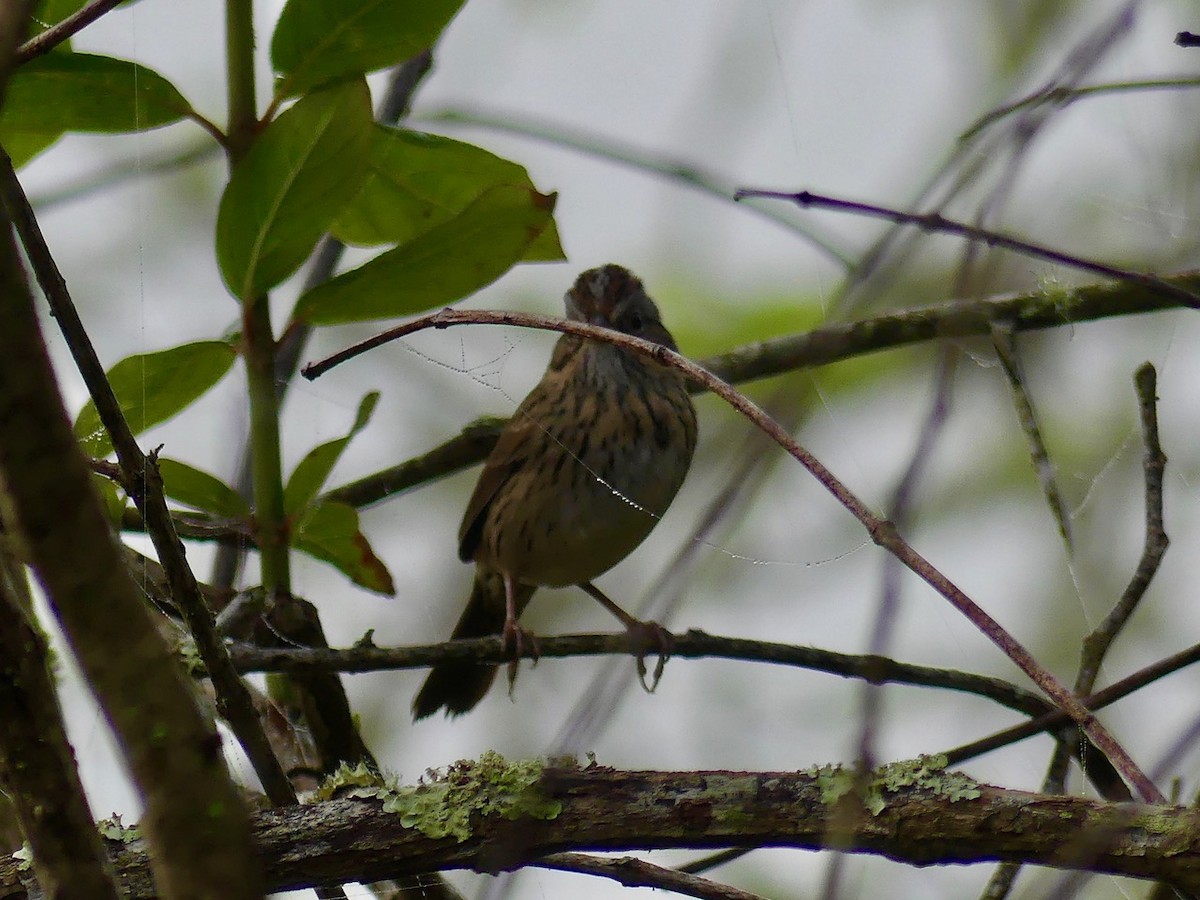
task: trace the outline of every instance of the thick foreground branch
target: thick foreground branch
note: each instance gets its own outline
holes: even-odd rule
[[[379,799],[341,799],[257,813],[253,827],[271,891],[384,879],[450,868],[494,872],[523,866],[562,851],[639,851],[668,848],[761,847],[824,848],[881,855],[910,865],[965,864],[1001,860],[1162,880],[1188,891],[1200,891],[1200,810],[1034,794],[982,785],[926,759],[896,763],[879,769],[862,794],[852,793],[862,784],[851,771],[828,766],[801,772],[689,772],[617,771],[597,766],[546,769],[523,788],[478,777],[484,762],[455,764],[449,776],[418,789],[392,789],[390,813]],[[144,849],[136,843],[116,850],[116,867],[129,898],[154,896]],[[0,898],[27,896],[12,859],[0,859]],[[496,807],[495,796],[507,796],[513,805]]]

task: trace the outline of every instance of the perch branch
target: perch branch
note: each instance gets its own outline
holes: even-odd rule
[[[825,850],[835,803],[855,803],[855,795],[838,788],[852,782],[851,773],[830,766],[802,772],[686,772],[618,771],[597,767],[547,769],[535,790],[556,812],[548,818],[508,817],[499,812],[470,814],[470,830],[463,839],[421,833],[423,819],[384,811],[380,801],[347,799],[261,811],[255,816],[254,843],[266,865],[269,891],[293,890],[347,882],[385,879],[449,869],[494,872],[536,863],[547,854],[565,852],[633,852],[652,849],[774,846]],[[1193,836],[1200,830],[1200,812],[1193,809],[1098,801],[1078,797],[1042,795],[979,784],[962,775],[908,761],[880,768],[861,797],[871,804],[840,837],[845,851],[875,854],[916,865],[981,863],[1000,859],[1063,868],[1062,850],[1076,847],[1080,834],[1103,833],[1113,838],[1085,863],[1089,871],[1168,881],[1184,890],[1200,891],[1200,851]],[[134,900],[155,896],[143,847],[137,844],[116,849],[116,864],[127,896]],[[0,900],[26,898],[12,859],[0,857]],[[433,812],[431,829],[445,822]]]

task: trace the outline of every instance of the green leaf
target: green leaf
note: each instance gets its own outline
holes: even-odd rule
[[[97,490],[105,510],[106,516],[115,530],[120,530],[123,523],[123,515],[126,504],[125,498],[118,490],[117,486],[108,478],[94,472],[92,476],[93,484]]]
[[[230,519],[250,520],[251,510],[247,502],[232,488],[211,474],[174,459],[160,458],[158,464],[165,492],[168,496],[188,506]]]
[[[278,96],[292,96],[336,78],[365,73],[398,64],[431,46],[462,5],[465,0],[422,0],[418,2],[398,2],[394,0],[289,0],[281,13],[271,44],[272,66],[282,77],[276,92]]]
[[[380,396],[378,391],[366,394],[359,405],[355,421],[345,437],[327,442],[311,450],[297,466],[290,477],[285,490],[285,512],[291,515],[307,506],[316,496],[328,479],[329,475],[352,438],[367,424]]]
[[[366,170],[372,122],[369,92],[364,80],[346,82],[306,96],[272,122],[256,140],[250,152],[235,167],[220,204],[216,236],[217,254],[224,280],[235,297],[244,302],[258,297],[290,275],[305,260],[335,215],[358,188]]]
[[[377,557],[360,529],[357,511],[352,506],[332,501],[324,501],[309,506],[297,526],[293,538],[293,546],[302,552],[333,565],[354,582],[367,589],[391,596],[395,593],[392,577],[381,560]]]
[[[63,132],[48,133],[26,132],[8,132],[0,126],[0,144],[8,154],[14,168],[20,168],[56,142],[62,137]]]
[[[367,246],[389,243],[401,244],[457,215],[487,190],[498,185],[514,185],[530,189],[535,188],[525,168],[476,146],[437,135],[375,125],[369,171],[359,190],[335,220],[331,231],[345,243]],[[525,261],[559,260],[564,258],[553,219],[525,253]]]
[[[209,390],[228,372],[237,354],[229,344],[219,341],[201,341],[151,353],[134,355],[121,360],[106,373],[127,421],[135,435],[174,416]],[[75,421],[74,432],[87,453],[102,457],[112,452],[112,445],[93,402],[89,400]]]
[[[556,195],[542,195],[531,189],[500,185],[489,190],[453,218],[353,270],[324,283],[300,298],[293,315],[296,320],[318,325],[403,316],[455,301],[489,284],[518,262],[531,244],[550,222]]]
[[[16,70],[9,83],[3,108],[0,112],[0,140],[7,144],[13,135],[35,134],[46,135],[70,131],[110,133],[135,132],[163,126],[180,120],[191,112],[191,106],[172,84],[152,70],[130,61],[103,56],[63,52],[53,52],[32,60]]]

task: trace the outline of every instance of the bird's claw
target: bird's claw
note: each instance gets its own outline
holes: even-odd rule
[[[637,621],[627,626],[627,632],[630,644],[630,651],[636,656],[636,670],[640,684],[647,693],[653,693],[659,684],[667,661],[674,651],[674,637],[669,631],[655,621]],[[657,654],[657,660],[651,680],[647,685],[647,669],[644,658],[651,653]]]
[[[531,631],[523,628],[513,620],[505,621],[501,636],[505,650],[511,651],[512,657],[507,664],[508,692],[511,699],[514,691],[520,659],[528,653],[536,667],[540,654],[538,642],[536,637]]]

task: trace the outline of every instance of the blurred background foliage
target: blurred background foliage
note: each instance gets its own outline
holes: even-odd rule
[[[474,143],[525,166],[539,190],[559,192],[555,218],[569,262],[520,266],[464,304],[555,313],[577,271],[614,260],[641,274],[686,355],[697,357],[863,315],[1091,280],[1038,261],[990,250],[965,269],[958,239],[904,234],[847,294],[849,269],[890,230],[875,222],[715,196],[738,186],[815,190],[905,208],[918,204],[1098,260],[1164,274],[1197,266],[1200,88],[1103,94],[997,121],[966,142],[960,138],[980,116],[1052,83],[1076,86],[1197,75],[1200,54],[1172,45],[1176,31],[1200,29],[1196,5],[1178,0],[1013,2],[758,0],[470,1],[434,49],[434,70],[417,94],[410,125]],[[986,340],[900,349],[763,381],[747,390],[795,425],[798,438],[875,508],[885,510],[923,432],[941,353],[955,362],[945,427],[928,453],[906,532],[913,544],[1069,682],[1083,637],[1120,595],[1142,548],[1141,454],[1132,373],[1146,359],[1158,366],[1162,438],[1167,457],[1167,562],[1106,665],[1103,684],[1196,641],[1200,465],[1196,313],[1180,311],[1086,323],[1017,338],[1018,351],[1073,524],[1075,550],[1066,551],[1031,467],[1005,378]],[[491,747],[513,757],[546,753],[595,673],[613,668],[624,692],[610,720],[571,749],[622,767],[784,769],[855,758],[861,724],[862,687],[827,675],[728,662],[675,660],[653,697],[637,689],[630,661],[577,659],[525,667],[511,701],[500,688],[463,720],[408,722],[419,671],[346,678],[367,741],[383,764],[406,777]],[[635,607],[680,547],[694,550],[669,627],[865,652],[879,602],[883,558],[856,524],[811,478],[712,397],[700,398],[701,450],[679,500],[645,546],[601,582],[611,595]],[[238,320],[217,269],[212,232],[226,172],[193,123],[132,136],[67,136],[21,173],[104,363],[192,340],[218,339]],[[508,415],[544,368],[553,336],[474,327],[415,335],[291,391],[284,414],[285,471],[317,443],[346,435],[365,391],[383,392],[374,416],[333,471],[334,486],[424,452],[481,415]],[[361,524],[397,584],[394,600],[357,589],[320,562],[298,557],[293,587],[318,605],[332,644],[346,646],[372,627],[378,645],[439,641],[457,617],[471,574],[455,557],[455,533],[475,472],[464,472],[364,510]],[[116,11],[77,38],[75,48],[138,59],[168,77],[211,119],[224,118],[219,6],[155,0]],[[876,748],[883,760],[939,751],[1014,722],[1015,716],[969,696],[899,687],[886,689]],[[1009,662],[924,585],[907,576],[887,652],[902,660],[1021,679]],[[149,431],[142,444],[232,479],[245,433],[244,388],[230,377],[183,416]],[[1108,710],[1103,719],[1149,770],[1196,716],[1197,673],[1185,670]],[[988,875],[984,868],[918,870],[860,857],[843,872],[843,896],[975,896]],[[812,895],[824,881],[826,857],[761,850],[720,874],[764,896]],[[70,700],[78,755],[97,810],[131,806],[83,693]],[[977,778],[1033,790],[1040,784],[1051,742],[1037,738],[966,765]],[[537,633],[608,629],[609,619],[577,591],[544,591],[529,611]],[[617,897],[619,888],[541,871],[518,876],[513,896]],[[693,536],[704,510],[747,456],[760,470],[710,535]],[[372,324],[321,329],[305,358],[316,359],[378,330]],[[1178,779],[1185,800],[1200,788],[1200,755],[1192,748],[1158,783]],[[1142,896],[1145,887],[1105,878],[1087,884],[1084,897]],[[58,346],[62,385],[76,411],[86,396]],[[1029,872],[1016,894],[1042,897],[1053,876]],[[292,278],[271,298],[281,314],[292,308],[300,278]],[[282,4],[259,2],[255,14],[265,34]],[[212,547],[191,545],[188,555],[203,578]],[[265,40],[260,40],[260,101],[269,97]],[[469,891],[484,890],[483,877],[454,875]]]

